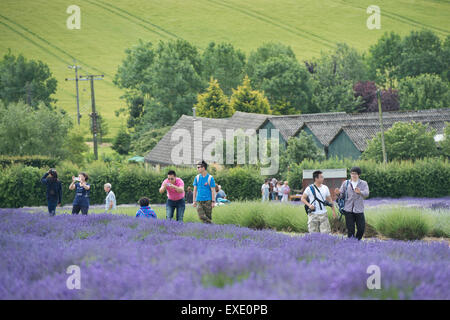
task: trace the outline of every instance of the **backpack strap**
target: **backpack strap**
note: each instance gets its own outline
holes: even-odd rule
[[[321,210],[322,209],[322,205],[320,199],[317,198],[316,193],[314,189],[313,185],[312,183],[309,187],[314,197],[314,199],[311,203],[311,204],[315,201],[319,202],[319,206]]]
[[[345,201],[347,196],[347,191],[349,184],[350,180],[347,180],[346,182],[346,186],[344,190],[344,197],[343,197]]]
[[[212,177],[209,173],[208,176],[208,184],[210,187],[211,183],[211,179]],[[197,184],[198,186],[199,182],[200,175],[199,173],[196,177]]]

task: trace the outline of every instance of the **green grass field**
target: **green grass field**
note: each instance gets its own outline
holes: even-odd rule
[[[337,42],[345,42],[363,52],[386,31],[393,31],[404,35],[415,29],[429,28],[443,38],[450,34],[450,1],[429,1],[415,0],[381,1],[354,0],[344,1],[318,0],[314,1],[300,0],[250,0],[246,1],[230,0],[225,1],[213,0],[167,0],[163,1],[139,0],[132,1],[82,0],[76,2],[63,0],[46,1],[40,0],[1,0],[0,5],[0,52],[3,56],[10,47],[14,54],[23,53],[28,59],[39,59],[48,64],[58,81],[57,104],[66,110],[76,119],[75,85],[73,81],[65,82],[65,77],[74,77],[74,72],[66,67],[75,59],[82,67],[81,74],[90,73],[106,75],[104,81],[95,81],[97,110],[111,123],[109,137],[114,136],[120,126],[125,123],[125,119],[115,117],[114,111],[126,105],[119,98],[123,93],[111,83],[118,67],[124,57],[124,50],[133,45],[140,39],[153,42],[178,38],[186,39],[203,49],[210,41],[229,42],[248,53],[267,41],[279,41],[292,47],[299,60],[317,56],[321,51],[333,48]],[[369,30],[366,26],[367,15],[366,8],[374,3],[381,8],[381,30]],[[80,82],[82,125],[87,126],[90,107],[90,90],[87,82]],[[81,8],[81,30],[70,30],[66,28],[67,7],[74,4]]]

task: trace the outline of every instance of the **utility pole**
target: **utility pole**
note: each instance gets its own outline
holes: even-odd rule
[[[381,91],[379,88],[377,91],[377,97],[379,113],[379,117],[381,133],[381,139],[383,158],[383,163],[386,164],[387,162],[387,158],[385,144],[384,135],[383,120],[382,115],[381,96]]]
[[[98,160],[97,136],[97,115],[95,107],[95,99],[94,84],[94,80],[103,80],[104,75],[87,75],[85,76],[80,76],[80,81],[90,81],[91,90],[91,94],[92,114],[91,112],[93,131],[93,136],[94,154],[95,160]],[[98,78],[93,78],[96,77]]]
[[[78,69],[81,69],[81,66],[76,65],[76,60],[74,60],[74,65],[68,66],[69,69],[74,69],[75,71],[75,78],[68,78],[64,79],[67,81],[71,80],[75,80],[76,86],[76,92],[77,110],[77,121],[79,126],[80,124],[80,118],[81,118],[79,106],[79,98],[78,73]]]

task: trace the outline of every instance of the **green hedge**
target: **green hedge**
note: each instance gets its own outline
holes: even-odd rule
[[[361,179],[368,181],[370,192],[370,197],[389,197],[396,198],[404,196],[419,197],[437,197],[448,196],[450,191],[450,163],[448,159],[440,158],[431,158],[427,159],[414,161],[395,161],[384,164],[369,160],[357,160],[359,161],[330,159],[322,162],[305,161],[298,165],[293,165],[287,175],[291,187],[300,189],[302,180],[302,169],[323,169],[346,168],[349,179],[350,177],[350,169],[354,166],[358,166],[362,169]]]
[[[36,155],[32,156],[12,156],[0,155],[0,166],[3,167],[9,166],[17,164],[22,164],[28,166],[40,168],[47,167],[55,167],[59,163],[59,159],[52,158],[47,156]]]
[[[389,163],[385,165],[370,161],[349,161],[329,160],[319,163],[304,161],[301,165],[293,166],[286,176],[292,189],[301,189],[302,169],[327,168],[340,168],[345,167],[349,170],[354,165],[359,165],[363,172],[361,178],[367,181],[369,185],[371,197],[399,197],[403,196],[422,197],[440,197],[449,195],[450,185],[450,164],[448,160],[440,159],[427,159],[414,162],[406,161]],[[143,166],[136,164],[124,164],[95,162],[79,168],[70,162],[63,162],[55,166],[63,185],[63,204],[72,203],[74,196],[74,191],[68,190],[72,175],[77,175],[81,171],[87,172],[90,177],[89,181],[91,185],[91,204],[100,204],[104,202],[105,194],[102,186],[107,182],[111,183],[119,204],[136,203],[141,196],[148,196],[153,203],[164,203],[167,197],[159,192],[159,188],[169,168],[165,168],[158,171],[151,169],[146,170]],[[0,171],[0,207],[16,207],[45,205],[45,188],[40,182],[40,178],[49,167],[37,168],[21,164],[4,167]],[[211,169],[217,183],[221,185],[230,200],[255,200],[260,198],[260,188],[265,178],[256,167],[237,167],[218,171]],[[185,186],[191,185],[196,174],[196,169],[174,168],[178,176],[185,181]]]

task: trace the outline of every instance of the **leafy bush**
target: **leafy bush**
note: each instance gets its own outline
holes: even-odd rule
[[[446,159],[433,158],[414,161],[414,162],[408,160],[400,161],[393,161],[386,164],[376,162],[372,160],[362,160],[354,161],[349,159],[341,160],[335,158],[320,162],[306,160],[297,165],[293,165],[287,174],[287,178],[291,187],[295,189],[300,189],[302,181],[302,170],[307,169],[326,169],[347,168],[347,178],[350,178],[350,169],[354,166],[359,166],[362,170],[361,179],[368,181],[370,192],[370,197],[391,197],[393,198],[405,196],[420,197],[439,197],[448,196],[448,190],[450,190],[450,162]]]
[[[400,109],[405,110],[416,110],[440,108],[445,108],[450,106],[450,88],[448,82],[442,80],[439,75],[423,74],[416,77],[407,77],[399,81],[399,95]]]
[[[59,159],[52,158],[47,156],[38,155],[30,156],[12,156],[0,155],[0,166],[3,167],[12,165],[17,164],[22,164],[28,166],[40,168],[47,168],[54,167],[59,163]]]
[[[409,123],[401,122],[397,122],[389,129],[385,133],[385,140],[386,152],[388,160],[396,160],[417,159],[427,157],[432,157],[438,155],[438,149],[434,137],[436,133],[436,129],[428,130],[428,125],[413,121]],[[381,133],[378,133],[373,139],[368,142],[368,145],[362,156],[363,159],[374,159],[382,162],[382,154]]]
[[[385,212],[378,217],[376,225],[376,229],[382,234],[393,239],[406,240],[414,240],[421,239],[430,233],[432,226],[431,218],[422,213],[419,209],[409,209],[406,211],[400,208],[396,208],[391,211]]]
[[[125,155],[129,153],[131,146],[131,136],[123,129],[121,129],[118,133],[114,140],[113,144],[112,149],[122,155]]]
[[[438,197],[447,196],[450,189],[450,161],[441,159],[427,159],[413,162],[409,161],[401,161],[391,162],[385,165],[374,161],[330,159],[322,162],[307,160],[293,166],[287,174],[288,181],[292,189],[300,189],[302,181],[302,169],[318,169],[347,168],[348,175],[352,166],[357,165],[361,167],[362,171],[361,179],[366,180],[369,185],[371,197],[399,197],[403,196],[422,197]],[[193,179],[198,174],[194,168],[182,168],[168,167],[161,170],[146,169],[140,165],[114,162],[106,163],[96,161],[86,165],[81,168],[70,162],[65,161],[55,166],[63,186],[63,203],[71,203],[74,197],[74,192],[68,190],[72,175],[76,175],[81,171],[89,173],[91,188],[91,204],[102,204],[105,197],[103,186],[107,182],[111,183],[119,204],[130,203],[136,203],[140,196],[148,196],[152,203],[164,203],[167,195],[159,193],[159,187],[166,176],[167,171],[171,169],[176,170],[177,174],[185,183],[185,187],[192,186]],[[0,207],[15,207],[45,205],[45,188],[40,182],[41,177],[49,167],[39,169],[18,164],[0,169],[0,189],[4,191],[0,197]],[[228,169],[218,170],[211,166],[210,173],[214,176],[216,183],[221,185],[231,201],[260,199],[260,189],[265,177],[261,175],[257,167],[237,167]]]

